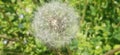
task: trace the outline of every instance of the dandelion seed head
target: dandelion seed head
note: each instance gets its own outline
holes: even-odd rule
[[[36,11],[32,22],[32,28],[34,32],[34,36],[38,39],[39,39],[48,46],[51,47],[57,48],[62,47],[71,43],[71,39],[73,39],[74,38],[76,33],[78,29],[78,16],[73,8],[64,3],[56,2],[49,2],[51,3],[47,3],[41,7],[37,9],[37,13]]]

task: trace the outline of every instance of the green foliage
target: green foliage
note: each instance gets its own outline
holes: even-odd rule
[[[60,49],[59,54],[70,55],[68,54],[77,55],[102,55],[106,53],[106,52],[115,48],[118,48],[120,45],[120,1],[118,0],[80,0],[63,0],[61,1],[69,4],[69,5],[74,7],[79,14],[80,16],[80,29],[77,34],[76,37],[77,38],[73,40],[72,44],[66,48]],[[45,45],[38,43],[35,42],[35,39],[31,32],[31,27],[30,27],[33,16],[35,11],[37,7],[44,5],[44,4],[49,2],[49,0],[0,0],[0,55],[56,55],[55,50],[48,49]],[[120,53],[120,52],[116,52],[115,55],[119,55]]]

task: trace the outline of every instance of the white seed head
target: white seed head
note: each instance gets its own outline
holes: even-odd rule
[[[78,29],[78,16],[73,8],[64,3],[56,2],[51,2],[49,3],[48,3],[37,9],[37,11],[34,16],[32,24],[32,30],[33,28],[35,38],[39,39],[40,40],[45,44],[50,47],[52,47],[57,48],[62,47],[66,45],[71,43],[71,39],[73,39],[74,38],[76,33]]]

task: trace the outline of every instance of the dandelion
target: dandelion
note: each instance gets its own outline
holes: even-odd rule
[[[51,3],[47,3],[45,4],[41,7],[37,9],[37,13],[36,11],[32,22],[32,30],[33,28],[35,38],[41,40],[41,42],[45,44],[49,47],[59,48],[60,47],[64,47],[66,45],[70,44],[72,39],[74,38],[76,33],[78,29],[78,16],[73,8],[64,3],[56,2],[49,2]]]

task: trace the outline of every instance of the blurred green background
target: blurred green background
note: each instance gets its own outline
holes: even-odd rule
[[[69,4],[69,5],[74,7],[77,12],[79,13],[80,17],[80,29],[76,36],[76,40],[73,40],[72,44],[70,44],[69,49],[61,49],[60,55],[70,55],[67,53],[71,53],[71,55],[102,55],[109,51],[110,50],[120,47],[120,0],[63,0],[61,1]],[[0,55],[54,55],[54,51],[49,50],[47,47],[39,43],[40,44],[35,43],[35,39],[30,30],[31,29],[30,24],[32,20],[34,13],[34,12],[38,6],[39,7],[45,4],[46,3],[50,2],[50,0],[0,0]],[[120,51],[113,53],[116,55],[120,55]]]

